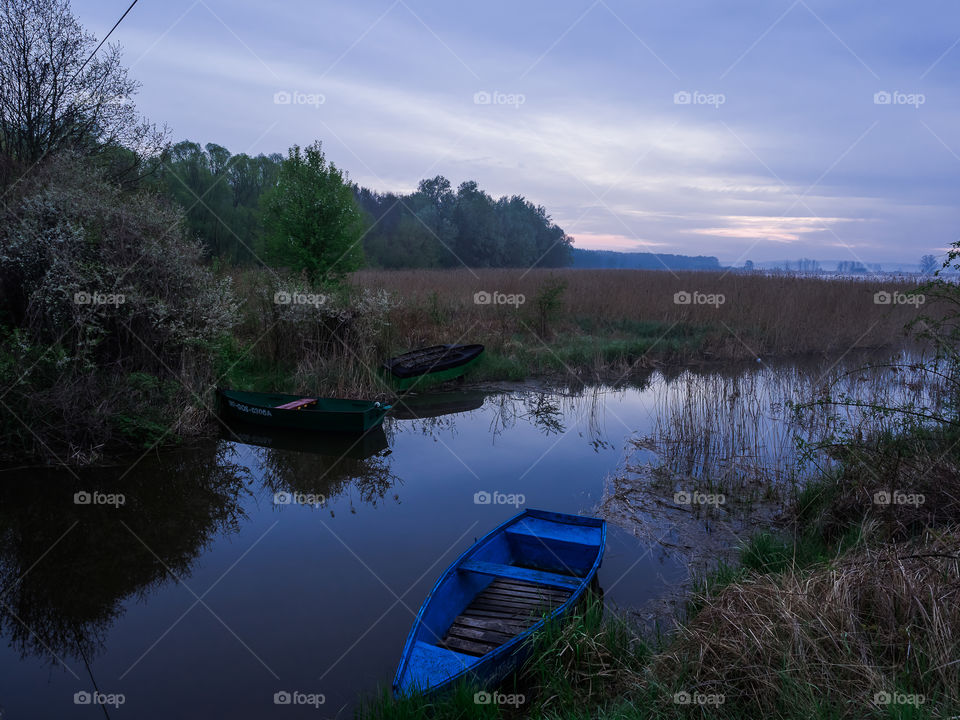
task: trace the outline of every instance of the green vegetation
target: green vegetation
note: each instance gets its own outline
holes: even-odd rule
[[[294,236],[306,251],[319,237],[340,237],[349,256],[335,268],[344,273],[356,268],[361,253],[367,266],[380,268],[517,267],[563,267],[571,263],[571,239],[551,221],[545,210],[518,196],[494,200],[473,181],[462,182],[454,193],[450,181],[442,176],[421,180],[416,191],[408,194],[382,193],[351,184],[340,170],[328,164],[317,142],[307,148],[291,148],[287,156],[235,154],[220,145],[182,141],[147,161],[151,174],[145,180],[185,210],[185,225],[222,264],[237,266],[303,267],[310,257],[290,255],[289,239]]]
[[[420,181],[417,191],[408,195],[382,194],[363,188],[356,188],[357,200],[368,219],[369,228],[364,240],[364,249],[371,266],[383,268],[494,267],[560,267],[570,265],[572,239],[552,222],[545,209],[534,205],[520,196],[493,198],[479,188],[475,181],[462,182],[454,194],[450,181],[441,176]]]
[[[840,461],[834,470],[797,486],[783,526],[756,533],[742,546],[737,564],[722,563],[697,582],[674,633],[662,634],[633,626],[626,615],[607,613],[594,598],[564,625],[552,625],[537,635],[534,659],[503,693],[521,693],[525,702],[518,707],[469,705],[470,689],[460,689],[455,699],[410,699],[395,703],[385,697],[364,708],[362,717],[553,718],[627,718],[631,719],[704,718],[723,720],[757,717],[791,720],[814,718],[945,718],[960,713],[960,554],[960,431],[957,426],[958,372],[954,306],[960,292],[955,285],[935,280],[928,295],[948,305],[946,313],[924,318],[920,329],[941,348],[933,362],[911,367],[934,377],[930,407],[907,406],[866,408],[895,423],[892,429],[870,435],[862,432],[863,425],[844,427],[816,447]],[[853,401],[824,387],[815,403],[841,410]]]
[[[283,155],[233,155],[221,145],[181,142],[168,148],[164,135],[138,115],[133,101],[137,89],[113,48],[87,59],[95,44],[74,19],[66,0],[37,3],[0,0],[0,81],[23,91],[0,105],[0,290],[0,392],[4,451],[75,465],[208,431],[215,385],[385,398],[392,393],[377,369],[386,357],[426,344],[480,341],[488,350],[474,378],[495,380],[554,374],[573,381],[620,378],[658,364],[887,346],[899,342],[900,327],[917,316],[910,306],[878,307],[871,298],[889,283],[836,283],[742,275],[571,270],[571,240],[544,210],[519,196],[494,199],[470,180],[454,188],[443,176],[423,180],[411,194],[380,194],[348,184],[345,174],[327,161],[318,142]],[[674,295],[702,291],[724,296],[723,305],[677,303]],[[359,270],[363,262],[374,268],[414,267],[418,270]],[[512,299],[478,304],[477,294]]]
[[[295,145],[281,164],[276,185],[269,190],[263,199],[267,232],[268,255],[274,264],[291,268],[295,272],[302,272],[310,282],[316,283],[324,279],[340,279],[345,274],[359,268],[363,260],[360,242],[363,228],[360,214],[343,174],[335,165],[327,163],[319,141],[303,149]]]
[[[62,152],[22,181],[10,196],[3,220],[0,284],[4,287],[0,353],[4,413],[0,414],[4,441],[21,453],[76,463],[96,461],[106,443],[134,447],[150,446],[192,433],[205,422],[201,406],[211,383],[215,347],[234,325],[237,307],[229,280],[215,278],[205,266],[201,249],[178,230],[177,214],[149,192],[121,190],[83,159]]]

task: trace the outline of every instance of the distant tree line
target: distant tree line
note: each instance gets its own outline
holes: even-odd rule
[[[623,252],[574,248],[571,253],[573,268],[608,268],[669,270],[717,270],[721,269],[718,259],[712,256],[690,256],[671,254],[661,254],[641,252]]]
[[[420,181],[416,191],[408,195],[389,193],[380,194],[365,188],[355,188],[358,201],[370,224],[363,245],[369,263],[386,268],[411,267],[453,267],[463,265],[474,267],[562,267],[571,263],[572,240],[560,227],[553,223],[543,207],[537,206],[520,196],[504,197],[495,200],[473,181],[462,182],[454,193],[449,179],[439,176]]]
[[[413,194],[381,193],[350,183],[354,207],[360,218],[363,254],[340,266],[347,271],[360,263],[381,268],[426,267],[557,267],[570,265],[572,239],[550,219],[545,209],[519,196],[493,198],[473,181],[462,182],[454,192],[449,179],[439,176],[421,181]],[[270,217],[281,204],[270,200],[270,193],[281,180],[281,164],[297,160],[277,154],[251,156],[244,154],[233,155],[221,145],[183,141],[172,146],[159,166],[157,176],[161,189],[186,211],[187,227],[217,258],[235,265],[261,260],[282,262],[289,257],[271,229]],[[318,145],[312,151],[315,163],[327,164]],[[340,181],[348,182],[334,167]],[[314,176],[323,185],[323,174]]]
[[[250,156],[242,153],[233,155],[224,147],[210,142],[204,146],[190,141],[182,141],[172,146],[158,165],[156,176],[162,188],[177,205],[184,209],[187,228],[192,235],[200,240],[212,255],[230,264],[248,263],[264,254],[266,248],[260,203],[265,192],[277,184],[282,157],[278,154]]]

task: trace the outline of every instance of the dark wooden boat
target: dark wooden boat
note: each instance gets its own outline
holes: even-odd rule
[[[380,424],[390,407],[379,402],[341,399],[322,398],[276,393],[252,392],[218,389],[220,411],[223,416],[258,425],[316,431],[349,432],[363,432]]]
[[[532,650],[528,639],[548,621],[568,614],[587,590],[601,564],[607,531],[603,520],[529,509],[506,521],[474,544],[445,571],[429,594],[419,612],[407,640],[392,688],[396,696],[435,692],[466,678],[482,687],[491,687],[520,667]]]
[[[383,367],[389,374],[395,386],[400,389],[406,389],[423,381],[435,382],[453,379],[463,375],[467,370],[479,357],[484,350],[484,346],[479,344],[461,345],[436,345],[419,349],[392,358],[385,362]]]

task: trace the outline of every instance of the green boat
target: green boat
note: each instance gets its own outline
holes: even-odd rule
[[[380,425],[390,406],[379,402],[344,399],[320,398],[308,396],[218,389],[220,412],[222,416],[257,425],[305,430],[361,433]]]
[[[390,378],[395,388],[405,390],[415,386],[423,386],[454,379],[464,375],[484,351],[484,346],[479,344],[463,345],[450,344],[421,348],[390,359],[384,363],[383,368]]]

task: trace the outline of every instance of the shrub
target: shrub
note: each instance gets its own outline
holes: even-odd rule
[[[0,402],[6,438],[32,454],[83,462],[97,457],[106,443],[152,442],[195,429],[196,409],[213,384],[212,358],[218,339],[232,327],[237,309],[229,281],[216,281],[204,265],[201,247],[183,236],[180,214],[147,192],[125,192],[105,180],[89,163],[63,155],[48,163],[23,182],[4,213],[0,241],[0,317],[7,327],[0,337],[0,367],[7,368],[0,380]]]

